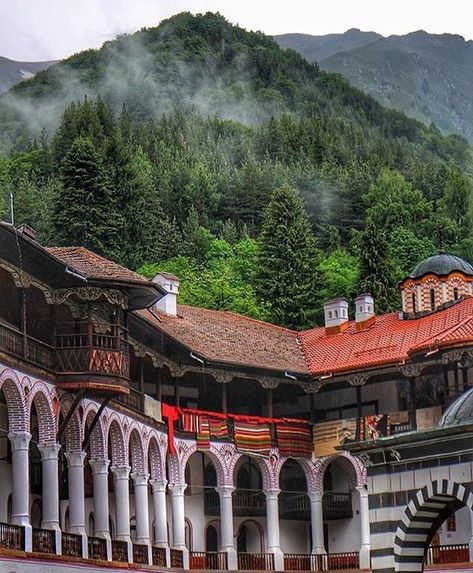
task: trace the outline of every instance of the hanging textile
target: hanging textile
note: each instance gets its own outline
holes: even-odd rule
[[[188,412],[183,412],[181,415],[181,419],[182,431],[187,432],[196,433],[198,429],[198,415],[194,413]]]
[[[197,423],[198,426],[197,431],[197,446],[198,450],[208,450],[210,447],[210,432],[209,421],[206,416],[198,416]]]
[[[279,452],[284,456],[301,457],[310,457],[312,453],[313,449],[312,439],[310,427],[306,426],[300,426],[285,424],[277,425],[276,428]]]
[[[227,420],[216,419],[214,418],[209,418],[210,435],[212,439],[228,439],[229,435],[228,434]]]
[[[271,437],[269,425],[265,424],[255,424],[245,423],[235,420],[234,425],[234,429],[235,445],[239,451],[253,454],[268,455],[271,448]]]
[[[168,444],[168,448],[169,454],[173,455],[175,453],[174,432],[174,425],[175,421],[179,419],[179,410],[177,407],[168,405],[164,403],[162,405],[162,417],[167,419]]]

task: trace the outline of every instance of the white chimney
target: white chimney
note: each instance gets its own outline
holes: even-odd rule
[[[375,316],[374,304],[374,300],[373,296],[369,293],[364,293],[355,298],[355,320],[357,324],[364,323]]]
[[[169,273],[163,272],[159,272],[151,281],[158,284],[166,291],[166,295],[161,298],[156,304],[156,309],[168,315],[173,316],[177,316],[177,295],[179,292],[179,287],[180,281],[178,277]]]
[[[339,298],[328,301],[324,305],[325,327],[328,334],[335,334],[343,331],[348,324],[348,302],[343,298]]]

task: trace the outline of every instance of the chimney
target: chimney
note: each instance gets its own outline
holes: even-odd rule
[[[26,224],[22,224],[17,228],[18,232],[22,233],[22,234],[31,239],[36,241],[37,235],[37,231],[33,228],[30,226]]]
[[[156,309],[170,316],[177,316],[177,295],[179,291],[179,287],[180,281],[178,277],[169,273],[163,272],[159,272],[152,280],[152,282],[159,284],[166,292],[165,296],[156,303]]]
[[[339,298],[328,301],[324,305],[325,327],[326,335],[334,335],[343,332],[348,326],[348,302],[343,298]]]
[[[357,330],[363,330],[368,327],[372,325],[375,319],[374,300],[370,293],[365,293],[358,296],[355,300],[355,316],[356,326]]]

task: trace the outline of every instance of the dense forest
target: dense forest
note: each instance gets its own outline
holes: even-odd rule
[[[15,224],[26,222],[38,230],[42,244],[83,245],[151,277],[160,268],[182,277],[180,302],[235,311],[297,329],[320,322],[322,303],[333,296],[345,296],[350,300],[361,291],[372,291],[380,312],[398,308],[396,284],[422,258],[443,249],[472,260],[471,149],[460,136],[442,136],[439,131],[383,107],[336,75],[323,72],[294,52],[282,50],[272,39],[231,25],[217,13],[198,16],[183,13],[151,29],[107,43],[99,50],[80,53],[20,84],[0,98],[0,214],[9,221],[9,195],[14,194]]]

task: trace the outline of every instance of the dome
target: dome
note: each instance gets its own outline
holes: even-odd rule
[[[446,427],[464,424],[473,424],[473,388],[464,393],[446,410],[439,423],[439,426]]]
[[[473,276],[473,266],[466,261],[454,255],[442,254],[437,254],[426,259],[419,263],[408,277],[416,279],[430,273],[440,276],[446,276],[455,271],[457,271],[469,276]]]

